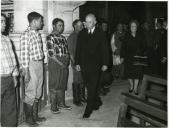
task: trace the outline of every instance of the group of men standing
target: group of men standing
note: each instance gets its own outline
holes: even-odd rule
[[[100,82],[101,73],[107,70],[109,62],[109,57],[108,46],[106,41],[106,37],[102,31],[95,27],[96,23],[96,17],[92,14],[88,14],[86,17],[85,28],[80,20],[73,21],[74,32],[69,36],[67,41],[62,34],[64,30],[64,22],[62,19],[56,18],[52,21],[53,29],[51,34],[47,36],[46,43],[48,54],[49,85],[49,89],[51,106],[51,111],[55,114],[60,113],[60,109],[70,110],[72,108],[65,104],[65,92],[67,88],[68,74],[68,69],[70,60],[73,71],[73,90],[74,104],[78,105],[82,105],[85,100],[84,96],[85,92],[84,89],[84,85],[87,89],[87,105],[84,113],[82,118],[89,118],[93,110],[98,110],[102,103],[101,99],[98,94]],[[43,65],[45,56],[44,53],[44,48],[39,30],[43,29],[43,16],[36,12],[32,12],[27,15],[29,26],[26,30],[21,36],[20,40],[21,44],[20,65],[22,71],[21,75],[24,77],[25,93],[24,107],[26,119],[26,123],[30,126],[39,126],[38,122],[43,122],[47,118],[38,116],[38,103],[42,96],[43,74],[44,69]],[[15,57],[9,37],[3,35],[5,28],[5,21],[6,17],[1,13],[1,29],[1,39],[1,52],[3,56],[1,56],[1,68],[0,72],[1,76],[1,126],[17,126],[17,117],[16,102],[15,89],[14,89],[17,84],[17,78],[16,78],[19,74]]]

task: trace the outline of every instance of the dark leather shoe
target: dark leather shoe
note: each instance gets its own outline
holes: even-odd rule
[[[38,122],[42,122],[46,121],[46,118],[44,117],[40,117],[38,116],[36,120]]]
[[[81,102],[77,103],[74,102],[73,104],[75,104],[77,106],[83,106],[83,104]]]
[[[54,110],[51,109],[51,112],[54,114],[59,114],[61,111],[57,108]]]
[[[88,110],[89,109],[85,110],[83,117],[84,118],[89,118],[92,113],[93,110],[92,109]]]
[[[85,113],[83,116],[83,118],[89,118],[90,116],[90,114],[89,113]]]
[[[136,96],[137,95],[140,94],[138,92],[134,92]]]
[[[27,120],[25,121],[28,126],[31,127],[36,127],[40,125],[34,120],[30,118],[27,118],[29,119],[25,119]]]
[[[133,89],[129,89],[129,93],[133,92]]]
[[[59,109],[70,110],[72,109],[71,106],[63,105],[58,105],[58,107]]]
[[[103,104],[103,103],[100,98],[99,98],[96,103],[96,106],[102,106]]]
[[[99,110],[100,107],[99,106],[95,106],[94,105],[93,110]]]

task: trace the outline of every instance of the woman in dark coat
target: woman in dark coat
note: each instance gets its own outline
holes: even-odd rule
[[[130,84],[130,87],[129,92],[132,92],[134,89],[134,92],[137,96],[138,94],[138,88],[139,80],[142,79],[143,75],[143,70],[144,66],[140,64],[136,64],[135,61],[135,56],[145,57],[146,45],[145,39],[144,39],[143,35],[138,32],[137,30],[138,26],[138,22],[136,20],[132,20],[130,23],[130,31],[126,36],[123,45],[122,44],[121,56],[122,60],[121,58],[122,63],[124,60],[125,70],[124,68],[124,73],[128,80]]]

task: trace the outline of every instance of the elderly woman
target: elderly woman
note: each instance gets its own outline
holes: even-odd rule
[[[130,87],[129,92],[132,92],[134,90],[135,95],[138,95],[138,89],[139,81],[142,79],[143,75],[143,70],[145,65],[144,64],[140,62],[136,63],[137,60],[145,59],[146,48],[146,44],[145,39],[137,30],[138,30],[138,24],[137,20],[132,20],[130,23],[130,31],[126,36],[122,45],[121,56],[122,60],[121,58],[122,63],[124,60],[124,73],[126,77],[127,77],[130,84]]]
[[[56,18],[55,18],[52,23],[53,25],[53,30],[51,34],[47,36],[47,41],[48,57],[48,61],[49,79],[49,87],[50,95],[51,109],[52,113],[56,114],[60,112],[59,109],[63,109],[70,110],[71,108],[71,107],[66,105],[65,102],[65,91],[67,88],[68,75],[69,71],[68,69],[69,61],[70,61],[69,56],[67,42],[65,38],[62,34],[64,29],[64,22],[62,19]]]

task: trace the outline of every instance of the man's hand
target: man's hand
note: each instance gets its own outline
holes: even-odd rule
[[[29,72],[25,74],[25,79],[24,79],[26,84],[29,83],[30,79],[30,75]]]
[[[71,61],[74,65],[75,62],[74,58],[71,54],[70,56]]]
[[[124,58],[120,58],[120,63],[122,64],[124,62]]]
[[[167,58],[165,57],[163,57],[161,61],[162,63],[166,63],[167,62]]]
[[[77,71],[81,71],[80,65],[76,65],[75,67]]]
[[[103,72],[107,70],[108,68],[108,66],[104,65],[103,65],[101,69]]]
[[[66,66],[60,61],[55,57],[51,57],[53,60],[61,66],[61,68],[65,68]]]
[[[14,81],[14,87],[17,87],[18,85],[18,81],[17,76],[15,76],[13,77]]]
[[[23,73],[25,84],[26,84],[30,81],[30,77],[29,68],[25,68],[23,69]]]

